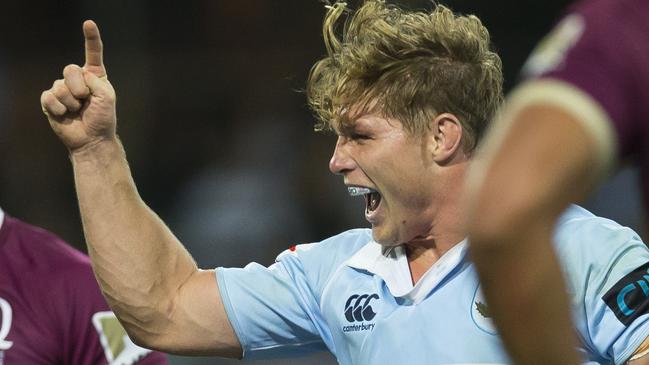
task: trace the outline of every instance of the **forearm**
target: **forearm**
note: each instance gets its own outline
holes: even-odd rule
[[[575,348],[578,344],[569,310],[569,300],[561,269],[552,244],[553,229],[559,214],[556,210],[549,211],[542,207],[519,209],[510,207],[498,212],[490,212],[498,218],[492,220],[484,216],[483,224],[493,224],[488,229],[474,228],[470,235],[471,251],[490,310],[504,343],[514,362],[520,365],[548,364],[571,365],[581,363]],[[493,221],[501,219],[498,223]]]
[[[601,173],[597,168],[595,146],[582,126],[569,115],[557,109],[536,106],[523,110],[507,129],[502,124],[502,140],[492,139],[486,142],[481,168],[476,169],[471,177],[472,212],[470,217],[469,232],[471,252],[495,321],[507,348],[517,364],[578,364],[579,360],[575,349],[577,342],[570,317],[568,297],[558,261],[554,253],[552,242],[553,229],[560,214],[570,203],[585,196]],[[521,314],[526,318],[522,323]]]
[[[502,240],[496,243],[502,246],[503,250],[476,250],[472,252],[486,298],[489,304],[491,313],[497,323],[501,336],[515,364],[551,364],[564,365],[581,363],[575,350],[578,344],[569,310],[569,300],[559,264],[551,244],[552,228],[553,224],[535,224],[530,221],[523,232],[526,237],[521,237],[514,233],[501,236]],[[477,242],[477,247],[487,247],[492,242]]]
[[[118,140],[98,143],[71,154],[77,192],[85,236],[97,279],[111,307],[132,336],[157,336],[159,332],[163,332],[174,312],[176,294],[183,283],[198,270],[193,259],[159,218],[147,207],[138,194],[130,172],[123,148]]]

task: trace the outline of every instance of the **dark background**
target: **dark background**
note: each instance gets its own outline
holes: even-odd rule
[[[66,1],[4,2],[0,9],[0,201],[0,205],[9,214],[54,231],[75,247],[85,250],[67,152],[52,133],[38,103],[41,92],[50,87],[67,63],[83,63],[82,20],[94,19],[102,31],[109,77],[118,92],[118,130],[124,144],[138,188],[145,201],[164,219],[195,256],[201,267],[240,266],[252,261],[269,264],[278,253],[294,243],[315,241],[352,227],[366,226],[362,200],[349,198],[340,178],[330,174],[327,167],[335,137],[313,133],[313,120],[301,91],[311,65],[325,53],[321,38],[321,22],[324,15],[323,3],[313,0],[256,0],[244,1],[206,0],[178,2],[150,1]],[[534,44],[548,31],[568,1],[477,1],[459,0],[442,2],[458,12],[477,14],[490,30],[495,45],[503,60],[507,90],[516,82],[518,71]],[[635,181],[637,172],[628,168],[586,205],[599,213],[641,230],[642,214]],[[334,363],[327,354],[315,357],[273,363],[316,364]],[[174,364],[227,364],[228,360],[192,360],[174,357]],[[409,8],[430,9],[430,1],[400,1]]]

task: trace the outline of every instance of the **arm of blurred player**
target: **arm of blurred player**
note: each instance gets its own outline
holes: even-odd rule
[[[551,242],[554,225],[561,212],[571,203],[585,196],[598,179],[597,144],[581,122],[559,107],[540,104],[530,104],[515,113],[505,110],[487,140],[468,181],[471,210],[469,225],[471,252],[496,324],[507,348],[516,364],[579,364],[579,358],[575,350],[578,342],[572,324],[565,284]],[[525,320],[521,322],[520,313],[525,313]]]
[[[93,21],[86,21],[83,25],[87,63],[82,67],[71,65],[64,68],[64,79],[55,81],[53,87],[42,94],[41,104],[53,130],[70,151],[84,231],[96,276],[107,300],[133,340],[143,346],[168,352],[190,354],[207,354],[234,357],[241,357],[241,347],[228,319],[222,303],[214,272],[199,270],[187,251],[154,212],[149,209],[139,196],[130,172],[123,148],[116,134],[115,92],[108,80],[103,62],[103,48],[98,28]]]
[[[638,348],[630,358],[627,362],[628,365],[649,365],[649,338],[647,338]]]

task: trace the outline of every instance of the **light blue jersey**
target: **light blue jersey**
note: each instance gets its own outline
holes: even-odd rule
[[[341,364],[504,364],[510,363],[489,317],[489,309],[482,296],[474,267],[466,255],[466,241],[460,242],[433,265],[417,284],[413,287],[404,248],[398,247],[387,253],[372,239],[370,230],[356,228],[318,243],[299,245],[279,254],[276,263],[267,268],[255,263],[236,269],[217,268],[217,279],[228,316],[244,350],[244,357],[250,359],[293,356],[329,349]],[[634,232],[609,220],[594,216],[582,208],[573,207],[562,216],[556,232],[557,250],[563,264],[572,296],[573,313],[582,342],[582,351],[586,364],[622,364],[649,335],[649,274],[649,251]],[[524,321],[526,313],[522,312],[519,317]]]

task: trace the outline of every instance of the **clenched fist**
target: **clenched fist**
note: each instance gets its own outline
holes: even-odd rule
[[[92,20],[84,21],[83,28],[85,40],[85,63],[83,67],[72,64],[65,67],[63,71],[63,79],[56,80],[51,88],[43,92],[41,96],[41,102],[42,110],[46,115],[53,130],[71,152],[107,139],[114,139],[116,127],[116,95],[114,89],[107,78],[106,68],[103,63],[103,47],[98,27]]]

